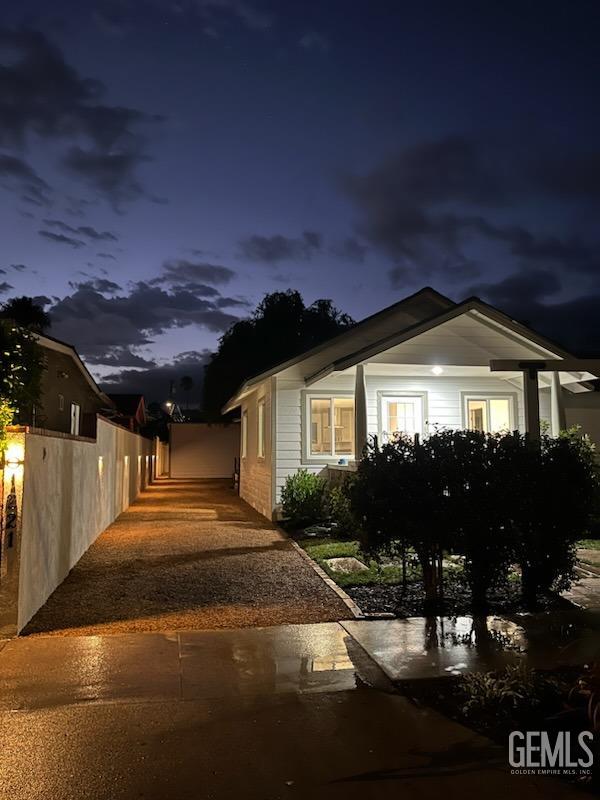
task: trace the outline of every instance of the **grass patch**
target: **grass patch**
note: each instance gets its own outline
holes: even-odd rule
[[[402,579],[402,572],[400,564],[381,565],[374,561],[370,561],[361,553],[359,542],[339,540],[328,538],[311,539],[298,542],[312,559],[313,558],[340,587],[357,586],[365,586],[381,584],[392,585],[400,583]],[[327,558],[355,557],[367,565],[370,569],[350,574],[344,574],[332,571],[326,563]],[[409,567],[408,573],[409,579],[411,571]]]
[[[585,549],[594,550],[600,551],[600,539],[582,539],[577,542],[577,548],[581,549]]]

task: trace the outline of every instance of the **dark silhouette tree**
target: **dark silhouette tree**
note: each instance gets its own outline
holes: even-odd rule
[[[298,290],[287,290],[266,295],[251,317],[235,323],[221,337],[218,349],[205,368],[204,385],[204,409],[213,418],[219,417],[222,407],[246,379],[289,359],[313,347],[351,327],[355,323],[348,315],[339,311],[330,300],[321,299],[306,307]]]
[[[181,378],[180,382],[180,386],[182,390],[186,393],[186,409],[190,410],[189,409],[189,398],[190,394],[194,387],[194,381],[191,376],[186,375]]]
[[[37,333],[41,333],[50,326],[51,322],[50,317],[44,310],[42,306],[34,302],[32,297],[22,296],[12,298],[5,303],[0,310],[0,318],[13,321],[20,327]]]

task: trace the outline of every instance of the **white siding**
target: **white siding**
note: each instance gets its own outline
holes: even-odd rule
[[[520,430],[524,430],[522,392],[518,387],[501,379],[489,377],[449,378],[401,377],[366,375],[368,428],[369,434],[379,434],[380,430],[378,392],[426,392],[426,420],[431,431],[434,427],[459,429],[464,427],[462,404],[463,393],[484,394],[497,393],[514,395],[517,408],[517,422]],[[301,466],[315,473],[321,472],[326,464],[307,463],[302,450],[302,393],[305,387],[301,380],[284,380],[277,378],[277,437],[275,465],[275,503],[279,503],[281,489],[287,476],[294,474]],[[354,377],[340,375],[327,377],[311,388],[317,390],[354,391]],[[549,393],[541,392],[541,418],[549,419]]]
[[[262,514],[270,519],[273,511],[272,494],[272,402],[271,379],[258,386],[256,390],[242,402],[241,412],[247,411],[248,428],[246,457],[241,459],[240,468],[240,496],[248,503]],[[264,458],[258,458],[258,401],[263,399],[265,404],[265,453]]]

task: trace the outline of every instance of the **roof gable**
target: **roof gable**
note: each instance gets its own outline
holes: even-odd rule
[[[275,375],[283,375],[287,376],[304,375],[354,350],[371,344],[400,331],[407,329],[420,322],[456,306],[454,302],[430,287],[425,287],[414,294],[366,318],[344,332],[301,354],[268,370],[248,379],[224,408],[224,412],[231,410],[239,404],[239,399],[263,381]]]

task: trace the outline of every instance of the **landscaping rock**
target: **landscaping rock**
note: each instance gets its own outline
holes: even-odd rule
[[[332,571],[344,574],[350,574],[364,571],[368,571],[368,567],[363,563],[354,557],[340,557],[327,559],[324,561]]]

